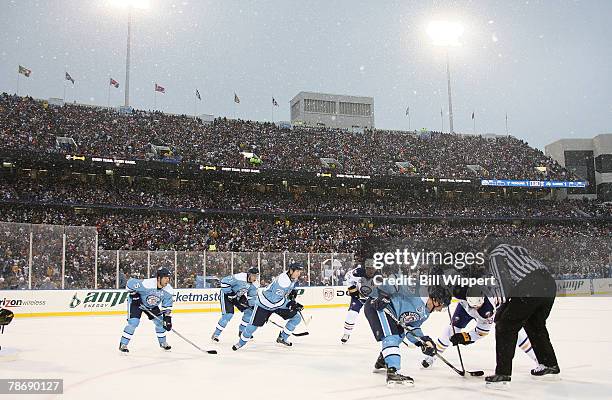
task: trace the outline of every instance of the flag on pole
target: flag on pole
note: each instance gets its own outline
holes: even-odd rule
[[[195,95],[197,99],[201,101],[201,97],[199,92],[197,88],[195,91]]]
[[[23,66],[19,65],[18,72],[18,73],[23,75],[26,77],[30,77],[32,71],[29,69]]]
[[[473,111],[471,118],[473,121],[475,118],[475,114]]]
[[[409,106],[408,106],[405,113],[406,116],[410,114],[409,113],[410,109],[409,111]]]
[[[115,88],[119,88],[119,82],[112,78],[110,78],[110,85],[114,86]]]
[[[156,83],[155,84],[155,89],[154,89],[156,92],[165,93],[165,88],[161,86]]]
[[[234,102],[238,104],[240,103],[240,100],[236,93],[234,93]]]
[[[74,80],[68,72],[65,72],[65,80],[71,81],[71,82],[74,86],[75,82]]]
[[[278,107],[279,105],[274,98],[273,96],[272,98],[272,105]]]

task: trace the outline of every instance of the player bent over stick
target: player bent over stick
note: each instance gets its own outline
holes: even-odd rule
[[[348,286],[348,292],[351,298],[351,302],[345,320],[344,329],[344,333],[341,339],[342,344],[347,342],[352,332],[361,309],[371,294],[374,286],[373,278],[377,272],[370,259],[365,263],[365,267],[360,266],[347,272],[345,276],[345,281]]]
[[[239,336],[248,324],[252,314],[252,308],[254,304],[257,293],[258,286],[255,282],[259,279],[259,270],[256,266],[248,269],[246,273],[240,273],[224,277],[221,281],[221,291],[220,302],[222,315],[211,338],[213,341],[218,342],[220,335],[232,318],[234,314],[234,306],[243,313],[242,321],[239,327]]]
[[[301,273],[304,268],[301,263],[293,263],[289,265],[288,270],[278,276],[265,288],[258,292],[253,311],[249,325],[245,327],[240,337],[240,341],[231,348],[235,351],[239,349],[252,339],[253,335],[257,328],[263,326],[268,320],[272,313],[276,313],[284,319],[288,321],[284,328],[280,333],[276,341],[280,344],[287,346],[292,346],[292,344],[288,339],[301,320],[301,315],[300,311],[303,310],[303,306],[295,301],[298,292],[294,288]]]
[[[127,301],[128,313],[127,324],[124,329],[120,341],[119,350],[123,353],[128,353],[129,351],[127,347],[135,331],[139,324],[142,313],[145,312],[149,319],[153,321],[159,345],[164,350],[170,350],[171,346],[166,341],[166,331],[172,330],[171,314],[171,310],[173,302],[173,289],[169,283],[170,279],[170,271],[166,268],[162,267],[157,270],[156,277],[142,280],[132,278],[128,280],[126,287],[129,292],[128,303]]]
[[[420,327],[429,317],[432,312],[441,310],[449,305],[451,300],[451,294],[447,289],[441,286],[430,286],[427,297],[417,297],[412,289],[405,285],[395,286],[383,285],[377,287],[378,297],[367,301],[365,305],[365,314],[369,322],[376,340],[382,343],[382,350],[375,364],[375,371],[386,370],[386,380],[388,388],[398,385],[412,386],[415,382],[411,377],[400,374],[401,360],[399,347],[405,337],[415,345],[420,346],[423,353],[428,356],[434,356],[437,350],[433,341],[429,336],[425,336]],[[409,335],[405,331],[403,326],[411,329]],[[392,316],[385,314],[389,312]]]
[[[466,291],[462,290],[463,294],[457,292],[456,296],[459,302],[452,317],[452,321],[444,330],[436,341],[436,344],[438,353],[443,353],[451,344],[454,346],[471,344],[479,340],[488,335],[493,325],[497,303],[495,299],[483,295],[481,290],[477,288],[471,288]],[[539,364],[526,333],[524,329],[520,329],[518,336],[517,346],[521,348],[529,358],[530,357],[535,363],[537,367]],[[436,358],[430,356],[426,356],[421,363],[424,368],[430,367]],[[477,321],[475,327],[468,332],[461,331],[473,320]]]

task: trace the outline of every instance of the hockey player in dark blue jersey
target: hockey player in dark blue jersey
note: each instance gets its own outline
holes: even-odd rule
[[[129,353],[127,346],[139,324],[143,312],[153,321],[159,345],[164,350],[170,350],[171,346],[166,342],[166,332],[172,329],[171,311],[173,303],[173,289],[170,283],[170,271],[163,267],[157,270],[156,277],[142,280],[132,278],[128,280],[126,287],[129,292],[128,302],[127,303],[128,313],[127,324],[124,329],[120,341],[119,350],[123,353]]]
[[[292,343],[288,340],[289,336],[297,326],[301,320],[301,316],[300,312],[304,307],[296,302],[297,292],[295,288],[298,279],[304,267],[301,263],[291,263],[286,271],[277,276],[265,289],[259,291],[257,296],[249,325],[245,327],[238,342],[231,348],[235,351],[244,346],[252,337],[257,328],[263,326],[268,320],[271,314],[275,313],[288,321],[284,328],[279,334],[276,342],[286,346],[292,346]]]
[[[218,342],[220,335],[232,318],[234,314],[234,307],[243,313],[242,321],[239,327],[239,336],[248,324],[250,320],[257,293],[258,285],[256,282],[259,277],[259,270],[256,266],[248,269],[246,273],[240,273],[228,276],[221,279],[221,285],[220,302],[222,315],[211,338],[213,341]]]
[[[351,301],[345,320],[344,327],[344,332],[340,342],[346,343],[350,337],[360,311],[368,298],[372,294],[374,285],[373,278],[377,270],[373,267],[372,260],[367,260],[364,266],[359,266],[347,272],[345,276],[345,285],[348,286],[348,291]]]
[[[428,297],[419,297],[414,290],[406,285],[377,285],[378,298],[367,300],[365,307],[365,314],[369,322],[375,338],[378,342],[382,342],[382,350],[375,364],[375,371],[386,370],[388,388],[397,385],[413,385],[414,381],[411,377],[400,374],[401,362],[399,347],[404,338],[420,347],[425,355],[432,356],[436,354],[436,348],[432,339],[423,333],[421,326],[428,318],[431,312],[440,311],[449,305],[451,300],[450,291],[441,286],[430,286],[428,292]],[[410,328],[410,333],[406,334],[404,327]],[[392,316],[388,315],[385,311],[391,312]]]

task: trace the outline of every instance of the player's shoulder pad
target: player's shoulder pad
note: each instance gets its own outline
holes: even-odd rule
[[[287,273],[283,273],[278,277],[277,282],[282,288],[287,288],[291,286],[292,282]]]
[[[127,282],[126,283],[126,289],[131,290],[135,290],[141,287],[141,281],[135,278],[129,278]]]
[[[246,282],[247,280],[247,273],[243,272],[242,273],[238,273],[233,275],[233,277],[237,280],[238,280]]]
[[[351,271],[353,276],[356,277],[364,277],[366,276],[365,272],[365,268],[360,266],[356,268]]]
[[[150,278],[142,280],[141,284],[143,288],[148,289],[156,289],[157,287],[157,279],[155,278]]]
[[[174,295],[174,288],[169,284],[167,284],[162,290],[166,291],[169,295]]]
[[[495,312],[495,307],[488,297],[483,298],[485,299],[484,304],[478,309],[478,313],[481,317],[486,318],[490,318]]]

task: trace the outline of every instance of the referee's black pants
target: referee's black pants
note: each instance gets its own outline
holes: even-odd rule
[[[525,329],[539,363],[548,367],[557,366],[558,364],[554,349],[550,340],[548,331],[546,327],[546,322],[554,303],[555,297],[511,297],[508,302],[503,304],[497,312],[495,317],[496,355],[496,374],[507,375],[512,375],[512,363],[517,343],[518,333],[521,328]]]

